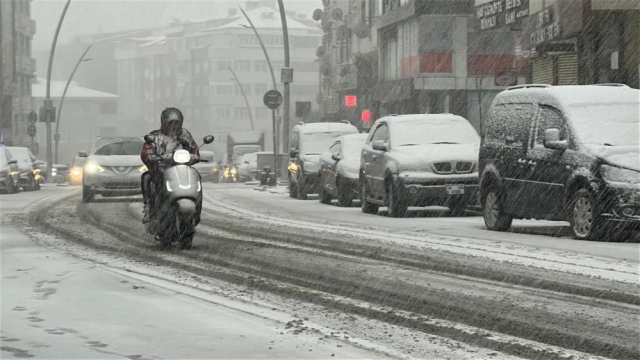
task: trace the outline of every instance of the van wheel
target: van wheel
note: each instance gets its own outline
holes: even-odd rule
[[[94,193],[89,186],[84,186],[83,184],[82,201],[85,203],[90,203],[94,201],[94,197],[95,197]]]
[[[575,239],[584,240],[595,240],[601,236],[606,236],[608,235],[602,227],[603,225],[599,215],[596,212],[596,203],[594,195],[589,191],[585,189],[580,189],[574,196],[570,206],[570,211],[569,211],[572,234]]]
[[[377,213],[379,209],[379,205],[371,203],[367,200],[368,194],[368,187],[367,189],[366,181],[362,180],[364,181],[361,181],[362,185],[361,190],[361,209],[363,213],[370,214],[377,214]]]
[[[511,226],[513,217],[503,212],[501,201],[496,191],[497,190],[492,190],[486,195],[483,208],[483,215],[485,224],[488,229],[494,231],[507,231]]]

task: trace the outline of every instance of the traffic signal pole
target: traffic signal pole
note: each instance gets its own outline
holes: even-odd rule
[[[57,26],[50,51],[47,74],[46,93],[46,98],[44,102],[45,115],[46,119],[46,133],[47,155],[47,179],[52,172],[53,165],[52,158],[52,133],[51,124],[52,118],[55,114],[50,95],[50,89],[52,65],[56,46],[59,33],[65,16],[71,1],[72,0],[67,0],[64,7]]]
[[[287,148],[289,145],[290,119],[290,82],[284,82],[284,98],[283,121],[283,125],[282,129],[283,135],[282,139],[284,152],[288,152]],[[278,0],[279,8],[281,17],[283,32],[284,47],[285,67],[290,69],[290,62],[289,41],[286,14],[283,2],[283,0]]]

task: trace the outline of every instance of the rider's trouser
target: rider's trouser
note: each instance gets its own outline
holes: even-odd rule
[[[141,179],[141,187],[143,198],[144,203],[145,207],[150,205],[150,201],[152,201],[151,190],[151,185],[152,179],[151,174],[147,171],[142,174]]]

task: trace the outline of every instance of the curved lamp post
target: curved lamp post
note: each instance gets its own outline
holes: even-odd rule
[[[254,123],[251,109],[250,104],[242,86],[237,76],[234,71],[230,66],[229,69],[233,75],[235,80],[237,83],[244,98],[249,114],[251,125],[251,130],[253,131],[255,130],[254,125]]]
[[[67,91],[74,76],[81,62],[85,62],[93,59],[84,59],[85,56],[91,48],[92,44],[89,44],[86,49],[78,60],[67,82],[62,95],[58,109],[55,133],[54,135],[55,147],[55,162],[58,163],[58,152],[60,137],[59,131],[59,127],[61,119],[61,115]]]

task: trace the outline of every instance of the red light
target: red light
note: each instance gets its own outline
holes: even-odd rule
[[[357,96],[353,95],[346,95],[345,98],[345,103],[346,107],[356,107],[357,105]]]
[[[371,114],[370,110],[363,110],[361,114],[361,119],[363,122],[367,122],[371,120]]]

